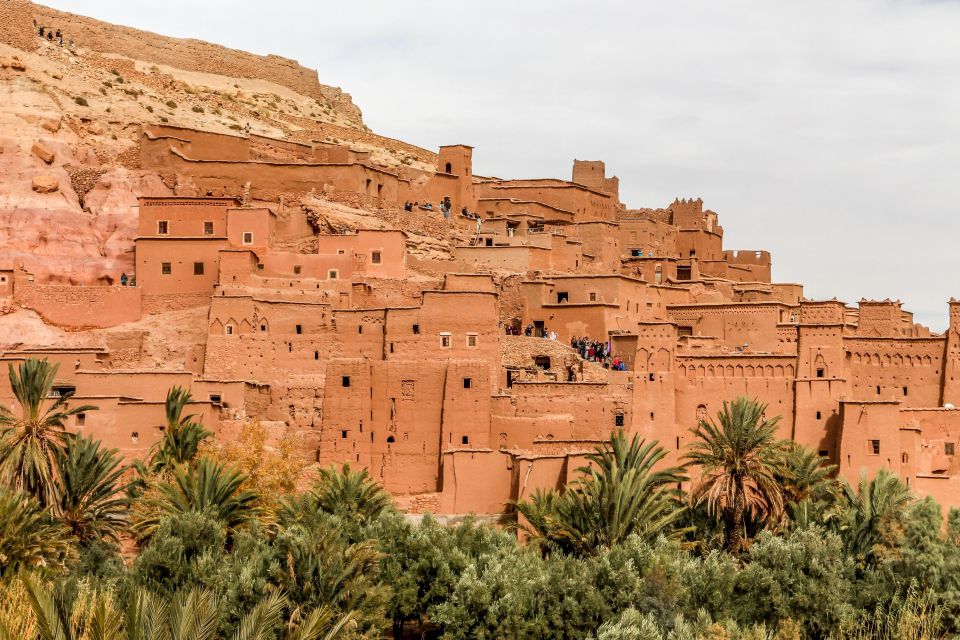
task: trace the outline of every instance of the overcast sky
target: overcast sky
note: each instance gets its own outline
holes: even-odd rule
[[[813,0],[787,3],[766,0],[581,2],[524,0],[474,2],[398,0],[236,2],[214,1],[46,0],[56,8],[173,36],[194,37],[249,51],[284,55],[319,71],[320,80],[350,92],[372,130],[430,148],[453,143],[473,144],[475,172],[504,177],[569,177],[573,158],[602,159],[621,180],[621,199],[631,207],[664,207],[676,197],[703,197],[705,206],[719,212],[727,248],[772,250],[775,280],[805,283],[807,296],[856,302],[860,297],[901,299],[917,318],[937,330],[945,329],[948,297],[960,294],[957,208],[960,188],[960,2]]]

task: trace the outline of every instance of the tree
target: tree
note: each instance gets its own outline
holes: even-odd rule
[[[763,418],[767,405],[741,396],[729,404],[725,402],[716,420],[701,420],[692,432],[696,438],[690,445],[686,460],[701,469],[701,476],[690,497],[694,504],[705,504],[710,514],[722,517],[724,523],[726,547],[732,554],[742,551],[746,514],[761,521],[774,522],[780,519],[784,509],[783,488],[778,479],[783,473],[785,447],[783,441],[777,440],[776,431],[779,416],[769,420]]]
[[[70,533],[63,525],[49,516],[31,496],[0,486],[0,577],[9,577],[29,569],[45,568],[55,570],[63,569],[74,557],[76,553]]]
[[[73,392],[52,393],[59,365],[32,358],[19,364],[19,372],[15,371],[12,364],[8,365],[10,385],[20,408],[18,415],[10,408],[0,405],[0,477],[17,489],[33,495],[44,507],[52,501],[54,487],[54,458],[64,447],[70,435],[65,429],[66,420],[73,415],[95,410],[94,406],[86,405],[70,408],[67,404]]]
[[[590,464],[576,469],[580,475],[561,495],[554,492],[537,492],[530,500],[515,503],[517,511],[527,520],[526,533],[563,549],[583,555],[594,553],[600,548],[616,545],[632,534],[649,541],[660,535],[675,536],[682,534],[674,525],[682,514],[677,488],[684,478],[682,468],[671,467],[653,470],[667,453],[656,441],[645,442],[636,434],[629,440],[621,431],[611,435],[609,446],[600,447],[586,457]]]
[[[127,524],[129,502],[123,495],[122,477],[126,469],[121,463],[121,458],[117,449],[103,449],[100,442],[86,437],[72,438],[65,448],[57,451],[55,455],[59,480],[55,485],[51,510],[79,541],[84,544],[103,539],[116,543]]]
[[[838,505],[842,492],[842,486],[835,476],[837,467],[829,464],[825,458],[796,443],[792,442],[787,444],[783,467],[780,471],[779,480],[783,488],[785,505],[792,526],[801,528],[827,523],[836,519]]]
[[[173,482],[160,482],[156,488],[156,494],[145,497],[138,511],[134,527],[141,539],[149,538],[156,530],[164,516],[189,512],[207,512],[222,523],[229,532],[254,521],[262,513],[258,503],[258,495],[253,491],[241,489],[246,476],[232,467],[220,464],[204,456],[194,466],[174,469]]]
[[[139,495],[148,486],[147,476],[170,470],[177,466],[194,461],[198,454],[202,443],[213,434],[195,419],[195,414],[183,415],[184,407],[193,400],[190,392],[182,387],[176,386],[169,389],[165,402],[165,423],[162,439],[152,447],[148,464],[137,461],[134,465],[141,479],[130,488],[133,495]]]
[[[872,480],[867,480],[866,473],[861,474],[856,493],[849,484],[844,484],[845,509],[840,527],[846,552],[855,558],[861,566],[869,565],[883,555],[886,548],[895,546],[898,536],[902,533],[904,521],[913,498],[907,486],[895,475],[885,469],[880,469]]]
[[[159,597],[144,589],[130,590],[123,607],[119,607],[113,592],[96,590],[78,596],[63,587],[52,587],[25,576],[23,581],[34,617],[38,640],[214,640],[219,637],[218,620],[220,612],[219,597],[204,589],[184,589],[168,598]],[[315,609],[304,615],[296,610],[287,618],[288,601],[279,593],[272,593],[260,600],[241,620],[233,635],[234,640],[337,640],[353,623],[352,616],[336,616],[326,609]],[[0,622],[0,640],[13,639],[12,631]]]
[[[310,492],[315,498],[320,509],[358,524],[363,524],[376,518],[383,512],[392,506],[392,497],[370,477],[366,469],[355,471],[347,463],[340,468],[333,466],[320,469],[318,478]]]

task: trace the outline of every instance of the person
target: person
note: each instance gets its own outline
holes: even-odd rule
[[[54,37],[54,34],[52,30],[48,30],[47,33],[47,40],[50,42],[52,42]]]
[[[62,34],[60,30],[61,29],[57,29],[55,36],[58,45],[62,46],[63,43]]]
[[[245,133],[248,134],[249,134],[251,130],[250,124],[248,121],[245,125]]]
[[[40,25],[38,32],[39,36],[42,38],[44,37],[45,33],[45,27],[41,26]]]
[[[127,286],[128,282],[128,277],[126,273],[125,272],[121,274],[120,280],[121,286]]]
[[[533,333],[533,326],[532,324],[528,324],[525,329],[525,336],[530,337],[532,337]]]
[[[557,341],[558,337],[558,335],[555,331],[551,331],[550,334],[550,339],[554,341]]]

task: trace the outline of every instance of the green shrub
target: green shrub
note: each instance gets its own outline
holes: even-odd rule
[[[78,96],[74,98],[74,102],[78,105],[86,107],[89,106],[88,102],[85,97],[80,96]]]

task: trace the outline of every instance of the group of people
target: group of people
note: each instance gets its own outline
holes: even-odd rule
[[[573,349],[579,353],[580,357],[586,360],[602,364],[606,368],[618,371],[626,371],[626,365],[619,356],[612,356],[611,351],[611,345],[606,342],[595,340],[591,340],[585,337],[579,337],[573,336],[570,344]]]
[[[405,201],[403,209],[408,212],[412,212],[417,207],[426,211],[433,211],[434,208],[431,202],[424,203]],[[452,206],[449,200],[445,200],[439,204],[439,210],[443,215],[446,220],[449,220]],[[462,216],[469,216],[470,215],[466,206],[463,206],[461,212]]]
[[[64,43],[63,35],[60,29],[55,30],[42,26],[38,26],[38,33],[39,37],[47,39],[50,42],[55,42],[62,47]],[[74,41],[72,37],[68,40],[68,47],[73,50],[74,47]]]

